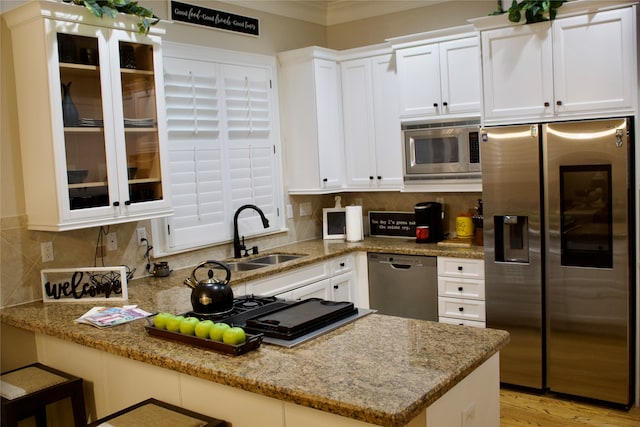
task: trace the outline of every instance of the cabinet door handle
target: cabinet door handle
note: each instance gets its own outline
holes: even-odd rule
[[[562,104],[562,101],[558,100],[557,102],[556,100],[556,105],[559,106],[563,105]]]
[[[549,107],[550,105],[550,103],[548,102],[544,102],[544,107]]]
[[[322,181],[326,183],[328,180],[327,178],[323,178]]]
[[[373,176],[369,176],[369,179],[372,180],[375,178]]]
[[[132,202],[129,200],[128,200],[123,203],[127,206],[131,205]]]
[[[334,285],[333,288],[335,289],[339,289],[339,286],[338,285]]]
[[[436,108],[438,107],[438,103],[433,103],[433,107]]]
[[[447,102],[443,102],[443,106],[446,107],[448,106],[448,103]]]
[[[382,176],[377,176],[377,179],[380,180],[382,179]]]
[[[120,203],[119,201],[115,201],[114,203],[113,201],[113,206],[116,207],[117,207],[121,204]]]

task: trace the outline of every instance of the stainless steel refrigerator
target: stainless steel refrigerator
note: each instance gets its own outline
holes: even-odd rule
[[[486,128],[482,130],[481,153],[483,185],[487,327],[505,329],[511,333],[511,341],[501,352],[501,382],[627,405],[632,401],[633,351],[633,270],[629,264],[634,258],[633,237],[634,217],[631,186],[632,180],[633,127],[631,119],[614,119]]]

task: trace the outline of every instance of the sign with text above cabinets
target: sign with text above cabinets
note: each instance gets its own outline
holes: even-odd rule
[[[172,20],[179,22],[202,26],[254,36],[259,36],[259,19],[235,14],[228,12],[203,7],[175,1],[171,1],[169,6],[170,10],[169,12]]]

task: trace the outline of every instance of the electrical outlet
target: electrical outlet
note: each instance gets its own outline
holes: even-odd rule
[[[54,254],[53,243],[50,241],[46,242],[42,242],[41,245],[41,250],[42,262],[50,262],[54,260]]]
[[[312,215],[312,206],[311,202],[305,202],[300,204],[299,211],[301,217],[304,216],[308,216]]]
[[[147,239],[147,235],[146,228],[142,227],[140,227],[136,229],[137,237],[138,246],[143,245],[146,243],[142,240],[144,239],[146,240]]]
[[[117,250],[118,247],[117,242],[117,236],[115,232],[112,232],[107,234],[107,250],[109,251],[113,251]]]

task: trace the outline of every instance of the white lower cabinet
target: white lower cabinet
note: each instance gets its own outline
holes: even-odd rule
[[[481,327],[485,327],[486,317],[484,275],[484,260],[444,257],[438,257],[437,261],[438,281],[438,306],[439,322]]]
[[[246,283],[245,288],[247,294],[251,294],[267,296],[275,296],[285,299],[295,299],[300,300],[310,298],[318,298],[337,301],[350,301],[357,305],[356,275],[353,270],[354,261],[352,254],[316,263],[309,266],[297,268],[288,272],[276,274],[267,278],[253,281]]]

